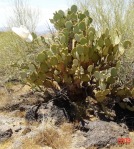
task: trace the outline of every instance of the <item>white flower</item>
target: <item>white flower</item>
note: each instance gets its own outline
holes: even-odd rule
[[[12,30],[14,32],[27,42],[32,42],[33,40],[33,39],[32,35],[31,35],[29,30],[24,26],[21,25],[20,27],[13,27]]]

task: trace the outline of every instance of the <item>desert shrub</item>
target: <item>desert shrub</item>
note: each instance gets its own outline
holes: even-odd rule
[[[2,80],[6,80],[12,73],[14,76],[15,72],[14,68],[10,67],[10,65],[13,61],[14,63],[19,61],[20,59],[24,59],[26,52],[25,54],[26,48],[26,43],[16,36],[11,32],[2,32],[0,35],[0,77],[2,77]]]
[[[9,31],[5,32],[1,32],[0,35],[0,80],[3,82],[11,78],[19,78],[20,80],[20,69],[19,69],[21,64],[25,62],[26,63],[28,63],[32,61],[38,52],[40,52],[44,46],[46,47],[43,43],[42,41],[41,43],[40,36],[38,40],[36,39],[38,38],[33,32],[33,35],[34,39],[32,43],[28,43],[26,42],[18,36],[12,32]],[[13,66],[15,67],[12,67]]]
[[[55,88],[55,87],[63,89],[64,87],[68,91],[68,95],[71,101],[86,103],[84,99],[88,96],[95,98],[97,102],[101,103],[105,100],[108,95],[112,94],[120,96],[120,93],[123,92],[123,95],[126,94],[126,89],[115,89],[114,84],[120,82],[119,78],[118,71],[120,67],[120,62],[125,50],[131,46],[131,44],[128,40],[121,44],[119,35],[116,36],[114,42],[112,39],[107,28],[104,33],[100,33],[92,24],[92,19],[86,9],[84,12],[77,10],[77,6],[74,5],[70,7],[66,13],[61,10],[54,13],[53,19],[49,19],[54,25],[57,30],[58,34],[50,45],[50,49],[47,49],[38,54],[34,62],[27,65],[29,69],[24,69],[23,74],[31,84],[33,84],[41,89],[51,88]],[[132,94],[130,90],[127,94],[128,95]]]

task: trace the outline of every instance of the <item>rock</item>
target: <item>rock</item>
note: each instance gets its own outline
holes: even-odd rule
[[[6,140],[11,137],[13,133],[12,129],[7,129],[9,130],[1,131],[0,129],[0,142],[2,142]]]
[[[68,121],[73,122],[76,118],[76,107],[67,100],[60,100],[58,101],[53,101],[46,103],[40,104],[36,106],[34,106],[31,108],[26,112],[26,116],[25,117],[27,121],[40,121],[44,120],[51,119],[55,120],[55,124],[57,125],[62,123],[63,122],[67,120]]]
[[[27,110],[25,118],[27,121],[37,121],[38,117],[38,111],[41,105],[40,104],[36,106],[32,106],[31,108]]]
[[[26,105],[24,104],[23,106],[23,104],[19,106],[19,110],[23,112],[24,111],[28,110],[31,106],[30,105]]]
[[[125,123],[131,132],[132,131],[134,130],[134,119],[133,114],[134,116],[134,111],[131,111],[126,108],[125,109],[121,108],[122,107],[118,104],[116,104],[114,108],[116,115],[115,121],[118,123]]]
[[[46,147],[42,147],[42,149],[52,149],[52,147],[44,146]]]
[[[19,128],[15,130],[15,132],[19,132],[22,128]]]
[[[114,122],[109,122],[101,121],[97,120],[99,121],[90,122],[90,121],[85,125],[85,129],[89,131],[85,132],[80,132],[78,135],[79,138],[81,135],[81,139],[84,135],[85,139],[84,138],[82,142],[78,142],[76,146],[79,147],[83,147],[87,148],[93,146],[97,146],[99,148],[105,147],[117,144],[117,140],[118,138],[123,136],[124,137],[128,137],[129,132],[127,128],[127,125],[126,127],[122,127],[116,123]]]
[[[26,128],[22,131],[22,135],[26,135],[27,133],[31,132],[31,129],[30,128]]]

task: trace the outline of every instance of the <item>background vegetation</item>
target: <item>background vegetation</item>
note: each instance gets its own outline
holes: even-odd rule
[[[14,0],[10,2],[12,2],[14,7],[12,9],[12,15],[8,18],[7,22],[9,29],[9,31],[2,31],[0,33],[0,82],[4,82],[10,78],[17,77],[19,77],[19,72],[18,68],[14,67],[11,67],[11,64],[14,64],[15,67],[16,63],[16,62],[21,64],[23,62],[27,62],[29,58],[32,59],[36,50],[37,53],[38,42],[35,47],[35,41],[32,43],[27,43],[14,33],[11,30],[12,27],[18,27],[21,25],[23,25],[27,27],[31,32],[35,32],[35,30],[39,21],[40,15],[40,13],[38,9],[33,8],[28,4],[28,0]]]
[[[128,84],[126,80],[131,80],[132,81],[134,74],[134,63],[133,65],[134,59],[134,24],[134,8],[133,10],[134,4],[134,0],[74,0],[69,2],[75,3],[78,5],[80,10],[88,9],[92,18],[94,18],[93,23],[100,32],[104,31],[107,27],[110,31],[110,35],[114,38],[115,34],[119,34],[121,39],[121,41],[123,41],[127,39],[131,41],[132,45],[131,49],[126,51],[125,52],[124,58],[122,60],[123,67],[121,69],[120,78],[122,78],[123,83]]]

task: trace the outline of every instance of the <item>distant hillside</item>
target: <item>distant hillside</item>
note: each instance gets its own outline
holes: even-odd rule
[[[0,27],[0,31],[6,31],[11,30],[7,27]]]
[[[42,36],[47,35],[51,32],[49,30],[46,26],[45,28],[45,25],[41,25],[36,28],[35,32],[38,36]],[[0,27],[0,32],[5,32],[10,30],[10,28],[6,27]]]
[[[50,31],[43,26],[39,26],[37,27],[35,33],[36,31],[36,34],[40,36],[48,33]],[[0,32],[10,31],[9,30],[11,29],[7,27],[0,27]]]
[[[47,26],[44,24],[45,25],[41,25],[36,28],[36,34],[40,36],[46,34],[48,34],[50,32]],[[53,28],[51,25],[50,28],[52,27]]]

